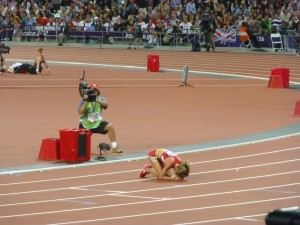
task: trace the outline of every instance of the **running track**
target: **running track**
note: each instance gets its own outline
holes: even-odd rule
[[[166,182],[149,179],[138,179],[138,173],[146,161],[142,159],[124,161],[116,163],[66,169],[7,175],[1,176],[0,193],[0,224],[161,224],[231,224],[256,225],[263,224],[266,213],[272,209],[299,205],[299,171],[299,135],[292,135],[282,139],[277,138],[272,141],[256,143],[211,151],[198,152],[193,154],[182,154],[182,158],[188,160],[192,166],[192,173],[184,182]],[[66,64],[75,62],[84,64],[92,80],[103,82],[104,91],[110,96],[115,97],[109,90],[110,86],[115,93],[120,89],[112,87],[121,87],[129,92],[125,87],[135,87],[139,92],[142,85],[150,89],[163,84],[166,87],[177,87],[179,75],[171,75],[170,69],[181,70],[183,64],[189,64],[192,71],[202,71],[208,77],[191,76],[191,83],[196,86],[194,90],[216,87],[210,94],[211,101],[215,101],[213,94],[217,95],[221,102],[224,92],[217,92],[227,87],[237,90],[253,88],[252,95],[256,101],[255,92],[263,99],[266,92],[273,92],[276,101],[269,101],[265,110],[254,107],[258,104],[261,108],[258,101],[249,102],[247,110],[253,114],[257,111],[267,116],[271,120],[258,121],[236,130],[234,126],[221,121],[222,117],[215,120],[227,128],[222,131],[216,129],[214,133],[208,128],[214,124],[200,124],[208,134],[192,138],[187,129],[183,134],[185,140],[165,140],[168,146],[180,143],[192,143],[212,140],[216,138],[225,138],[239,136],[247,132],[260,132],[264,129],[268,130],[300,123],[298,117],[292,117],[294,103],[299,97],[299,92],[292,90],[274,90],[265,88],[270,69],[282,65],[291,69],[291,82],[299,83],[299,58],[287,55],[231,53],[227,52],[193,54],[189,52],[159,51],[148,52],[143,50],[134,51],[107,49],[89,49],[81,55],[81,49],[71,48],[45,48],[45,53],[51,66],[52,73],[50,77],[37,78],[29,76],[1,75],[1,101],[3,94],[12,94],[11,87],[17,93],[21,87],[32,87],[24,93],[40,90],[35,88],[39,86],[52,87],[76,87],[79,78],[72,66]],[[148,53],[160,55],[161,67],[168,71],[162,74],[151,74],[150,78],[143,71]],[[31,60],[34,48],[17,46],[7,61],[23,59]],[[114,73],[116,66],[139,66],[141,71],[127,68],[132,76],[141,72],[140,78],[123,78],[121,73],[112,78],[105,73]],[[212,73],[234,74],[244,76],[252,76],[257,79],[221,79],[213,77],[221,75]],[[143,146],[122,141],[124,145],[130,147],[126,152],[133,153]],[[23,165],[15,159],[5,163],[9,166]],[[21,149],[12,146],[11,151],[16,155]],[[244,120],[228,116],[227,120],[235,119],[245,125]],[[104,68],[106,64],[115,65],[114,70]],[[151,144],[144,136],[139,142]],[[218,108],[215,104],[207,113],[211,113]],[[193,111],[189,111],[190,117],[195,120]],[[64,93],[60,88],[55,88],[55,92]],[[173,94],[172,88],[163,91]],[[1,149],[9,145],[2,143]],[[120,126],[120,132],[127,129]],[[112,109],[112,119],[116,118]],[[50,96],[46,101],[52,103]],[[101,79],[96,71],[101,72]],[[284,119],[279,115],[286,114]],[[77,65],[81,70],[83,65]],[[117,79],[124,79],[121,83]],[[42,90],[47,93],[48,88]],[[284,104],[280,109],[278,105]],[[155,89],[157,93],[161,89]],[[252,117],[248,115],[250,122]],[[28,149],[33,146],[29,144]]]

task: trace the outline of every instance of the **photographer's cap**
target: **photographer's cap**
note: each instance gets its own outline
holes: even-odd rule
[[[90,83],[89,88],[97,91],[98,93],[99,96],[100,94],[99,86],[96,84],[91,84]]]
[[[99,90],[99,86],[96,84],[91,84],[90,83],[89,88]]]

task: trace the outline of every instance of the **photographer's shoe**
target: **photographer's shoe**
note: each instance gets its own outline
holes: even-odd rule
[[[121,148],[120,150],[118,146],[114,148],[112,148],[112,153],[122,153],[122,152]]]

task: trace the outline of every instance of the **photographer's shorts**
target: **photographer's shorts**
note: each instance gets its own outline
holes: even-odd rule
[[[105,128],[109,123],[106,121],[102,121],[98,127],[93,129],[88,129],[91,130],[92,133],[106,134],[109,132],[105,130]],[[85,129],[82,124],[81,122],[79,125],[79,128],[83,128]]]

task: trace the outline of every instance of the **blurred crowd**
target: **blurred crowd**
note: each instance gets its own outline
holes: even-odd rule
[[[134,32],[139,25],[145,32],[161,32],[176,29],[180,32],[188,32],[200,28],[203,15],[208,14],[211,20],[211,29],[230,28],[238,29],[245,23],[254,31],[258,34],[270,34],[271,32],[291,30],[300,32],[300,0],[124,0],[95,0],[93,1],[83,0],[0,0],[0,27],[3,28],[19,29],[28,26],[44,26],[50,29],[55,29],[62,24],[66,25],[69,30],[80,30],[89,29],[93,30],[120,31]]]

